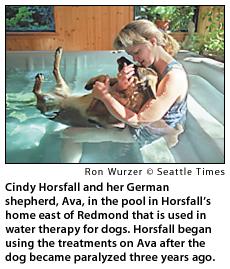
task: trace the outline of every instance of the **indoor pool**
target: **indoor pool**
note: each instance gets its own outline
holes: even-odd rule
[[[143,162],[158,163],[224,163],[224,64],[207,59],[200,58],[193,54],[186,52],[181,52],[177,59],[183,63],[189,75],[189,95],[188,104],[189,108],[188,119],[186,123],[186,130],[181,136],[181,141],[177,146],[170,150],[160,143],[153,147],[144,149],[141,154],[136,144],[132,142],[127,133],[117,130],[94,129],[80,130],[82,156],[79,161],[83,163],[139,163]],[[52,74],[53,58],[53,52],[6,52],[6,163],[51,163],[76,162],[75,158],[63,162],[63,149],[69,141],[63,134],[67,126],[47,119],[35,108],[35,98],[32,92],[34,78],[37,73],[43,73],[45,77],[43,87],[44,91],[52,89],[55,81]],[[84,89],[85,81],[94,76],[100,74],[116,75],[117,69],[116,59],[122,56],[128,56],[123,52],[100,51],[96,52],[64,52],[61,65],[61,73],[75,94],[80,95],[87,93]],[[74,147],[70,146],[70,150],[74,151]]]

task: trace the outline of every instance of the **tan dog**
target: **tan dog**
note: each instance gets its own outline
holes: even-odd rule
[[[71,95],[71,92],[68,86],[62,77],[60,70],[60,64],[63,48],[58,48],[55,53],[54,67],[53,72],[56,81],[56,85],[53,92],[43,93],[41,89],[42,82],[45,77],[41,74],[36,74],[33,91],[37,98],[37,107],[40,111],[51,119],[71,126],[81,127],[103,126],[101,127],[119,126],[120,122],[109,113],[107,109],[101,101],[94,99],[92,93],[81,96],[77,96]],[[115,91],[112,87],[111,94],[120,102],[125,106],[135,112],[138,112],[145,102],[150,98],[155,98],[156,94],[157,74],[151,69],[135,66],[135,77],[133,85],[123,91]],[[96,81],[104,82],[106,78],[104,74],[90,80],[86,85],[86,89],[92,89],[93,85]],[[121,70],[125,61],[127,64],[132,63],[123,57],[118,60],[119,70]],[[113,86],[117,82],[117,78],[110,78],[110,85]]]

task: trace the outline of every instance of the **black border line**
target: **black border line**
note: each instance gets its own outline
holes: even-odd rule
[[[63,165],[70,164],[68,165],[72,165],[99,164],[111,164],[109,165],[116,164],[135,164],[148,165],[152,164],[159,165],[169,165],[172,163],[128,163],[130,162],[122,163],[16,163],[6,162],[6,111],[6,102],[5,105],[5,164],[21,164],[25,165],[36,164],[44,165],[48,164],[52,164],[56,165],[57,164]],[[226,155],[225,140],[226,136],[225,119],[225,109],[226,105],[225,92],[225,54],[224,57],[224,162],[222,163],[173,163],[173,165],[181,165],[185,164],[192,165],[213,164],[224,165],[226,162]],[[6,24],[5,27],[5,101],[6,99],[6,34],[7,36],[6,29]],[[86,6],[84,7],[91,6],[107,6],[111,7],[112,6],[131,6],[129,5],[79,5],[82,6]],[[225,19],[225,5],[211,5],[214,6],[223,6],[224,8],[224,26],[226,26]],[[53,7],[57,6],[60,7],[71,6],[76,7],[73,5],[56,5]],[[6,6],[12,6],[10,5],[5,5],[5,23],[6,21]],[[224,52],[225,50],[225,30],[224,32]],[[134,7],[140,5],[131,5]],[[181,6],[179,5],[172,5],[175,6]],[[208,5],[201,5],[204,6],[210,6]],[[164,6],[169,6],[167,5],[161,5]],[[44,5],[47,6],[49,5]]]

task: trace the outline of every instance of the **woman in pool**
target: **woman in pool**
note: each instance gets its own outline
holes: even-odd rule
[[[131,133],[141,147],[152,142],[160,136],[168,135],[171,131],[175,130],[173,141],[168,141],[169,147],[173,146],[178,142],[177,137],[183,130],[183,126],[186,118],[187,106],[187,97],[188,85],[187,76],[181,64],[180,64],[171,56],[176,54],[178,47],[175,41],[165,39],[170,37],[163,33],[151,22],[147,20],[138,20],[130,23],[123,28],[117,36],[114,42],[115,49],[124,49],[128,54],[132,56],[135,62],[139,62],[142,66],[154,69],[158,74],[160,80],[157,87],[157,98],[149,100],[142,108],[138,114],[126,108],[115,99],[112,96],[109,92],[109,82],[104,83],[96,82],[93,91],[94,96],[105,104],[108,110],[118,119],[128,125]],[[133,81],[134,70],[133,65],[125,66],[118,75],[118,82],[117,87],[121,90],[126,89]]]
[[[169,147],[174,146],[178,141],[179,134],[183,132],[183,126],[186,118],[187,104],[187,97],[188,83],[186,74],[183,68],[173,57],[177,52],[180,45],[172,38],[159,30],[152,22],[145,20],[138,20],[130,23],[121,30],[114,42],[115,49],[123,49],[134,58],[133,60],[139,62],[142,66],[153,68],[158,73],[160,81],[157,90],[157,98],[149,100],[143,107],[138,114],[126,108],[115,99],[112,96],[109,92],[109,82],[104,83],[96,82],[93,91],[95,97],[103,102],[111,113],[118,119],[129,126],[122,131],[115,129],[104,129],[69,128],[65,130],[63,138],[67,138],[64,144],[62,156],[64,162],[79,162],[82,154],[82,143],[87,142],[101,142],[108,141],[124,143],[132,143],[137,140],[142,153],[151,146],[153,141],[157,141],[163,135]],[[118,73],[118,82],[117,87],[122,90],[127,88],[133,81],[134,69],[132,65],[126,66]],[[159,163],[163,161],[158,156],[168,147],[166,145],[155,151],[156,147],[146,151],[151,153],[147,161],[154,162],[156,158]],[[163,162],[171,162],[171,159],[166,161],[164,155]]]

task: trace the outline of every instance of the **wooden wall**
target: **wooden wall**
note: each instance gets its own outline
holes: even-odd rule
[[[115,36],[123,26],[133,19],[133,6],[55,6],[55,13],[56,33],[25,33],[15,34],[11,33],[6,35],[6,50],[53,50],[59,46],[63,46],[66,51],[89,50],[108,50],[113,49],[112,46],[113,40]]]
[[[63,46],[66,51],[89,50],[111,50],[113,41],[115,36],[124,25],[134,19],[134,10],[133,6],[55,6],[55,15],[56,33],[19,33],[15,34],[11,33],[6,35],[6,50],[54,50],[59,46]],[[205,31],[208,21],[202,19],[203,14],[211,7],[207,6],[200,6],[200,12],[198,22],[198,33],[206,32]],[[179,32],[171,34],[179,41],[183,41],[186,35],[186,33]]]

